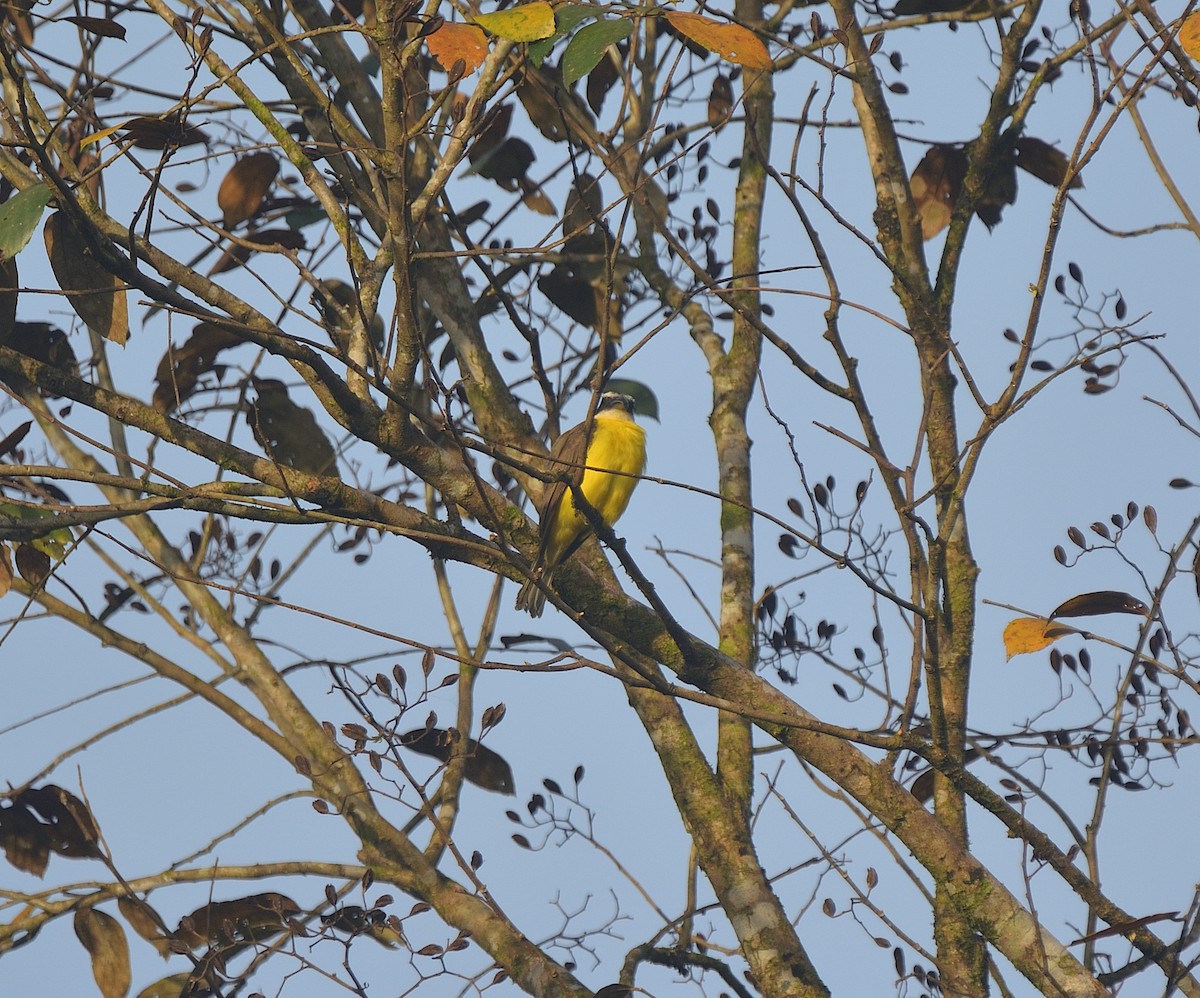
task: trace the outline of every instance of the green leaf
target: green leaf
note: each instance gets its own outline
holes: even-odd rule
[[[51,189],[43,182],[25,189],[0,206],[0,261],[13,258],[27,245],[51,197]]]
[[[57,514],[50,510],[42,510],[7,502],[0,502],[0,532],[5,539],[26,542],[55,561],[60,561],[74,538],[69,528],[54,526],[58,521]]]
[[[555,10],[555,31],[550,37],[531,43],[528,49],[528,57],[534,66],[540,66],[553,47],[559,40],[567,35],[582,21],[587,18],[600,16],[605,12],[603,7],[587,4],[569,4]]]
[[[140,992],[137,998],[179,998],[183,991],[188,985],[192,976],[190,972],[180,972],[161,979],[148,986]]]
[[[564,85],[569,87],[594,69],[610,46],[629,37],[632,31],[632,24],[626,19],[606,19],[584,26],[572,39],[565,50],[562,61],[562,72]]]

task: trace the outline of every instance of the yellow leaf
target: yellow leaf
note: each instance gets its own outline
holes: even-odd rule
[[[125,124],[121,124],[115,125],[89,135],[80,140],[79,146],[81,150],[89,145],[102,140],[108,137],[124,128]]]
[[[1189,56],[1200,61],[1200,11],[1191,14],[1184,20],[1179,29],[1177,37],[1180,45]]]
[[[472,73],[481,65],[489,50],[486,37],[482,30],[476,25],[450,22],[446,22],[440,28],[425,39],[427,47],[445,71],[449,72],[460,58],[465,64],[464,75]]]
[[[475,16],[475,22],[491,34],[516,42],[529,42],[547,38],[554,34],[555,24],[553,9],[545,0],[538,0],[509,9]]]
[[[2,543],[0,543],[0,597],[6,594],[11,588],[13,581],[13,571],[8,548]]]
[[[1038,651],[1050,645],[1059,637],[1071,632],[1069,628],[1054,627],[1044,618],[1026,618],[1013,619],[1004,629],[1003,638],[1007,658]]]
[[[772,69],[772,62],[766,46],[754,33],[739,25],[717,21],[699,14],[684,12],[669,12],[666,16],[668,21],[678,32],[728,61],[754,69],[767,70]]]

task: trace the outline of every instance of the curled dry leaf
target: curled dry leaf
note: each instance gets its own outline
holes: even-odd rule
[[[464,776],[467,781],[486,790],[511,795],[515,793],[515,785],[511,768],[502,756],[473,739],[467,739]],[[430,726],[411,731],[401,736],[401,744],[412,751],[431,756],[445,763],[450,759],[453,746],[457,740],[456,733]]]
[[[41,877],[47,867],[51,850],[46,828],[39,818],[17,799],[9,806],[0,805],[0,844],[9,863],[18,870]],[[7,567],[7,548],[2,559]],[[11,567],[7,572],[11,579]]]
[[[542,294],[565,314],[582,325],[594,327],[597,323],[599,314],[597,307],[595,294],[590,281],[585,277],[575,274],[570,267],[560,264],[551,271],[538,279],[537,285]]]
[[[74,24],[83,30],[101,37],[107,37],[125,41],[126,29],[111,18],[101,18],[83,15],[66,16],[63,20]]]
[[[93,974],[103,998],[123,998],[128,993],[131,983],[131,973],[128,940],[116,919],[104,912],[91,908],[79,908],[74,915],[74,931],[91,958]]]
[[[153,407],[159,412],[172,413],[194,393],[201,376],[213,370],[216,358],[221,351],[236,346],[242,342],[236,334],[219,326],[204,322],[197,324],[188,340],[178,347],[169,348],[160,360],[156,373],[156,385],[152,400]]]
[[[288,919],[301,913],[298,905],[287,896],[274,892],[265,892],[237,899],[206,904],[181,919],[173,937],[193,950],[211,943],[229,944],[237,940],[262,940],[277,934],[288,927]],[[233,938],[228,934],[233,929]]]
[[[966,153],[958,147],[946,145],[934,145],[926,153],[910,178],[910,185],[920,219],[923,239],[931,239],[948,226],[954,204],[960,192],[967,166]]]
[[[1061,186],[1067,175],[1069,168],[1069,160],[1065,153],[1051,145],[1037,138],[1023,136],[1016,141],[1016,165],[1037,178],[1054,187]],[[1078,189],[1083,187],[1083,180],[1077,172],[1071,179],[1067,189]]]
[[[523,193],[522,203],[531,210],[539,214],[550,217],[557,215],[557,210],[554,204],[542,188],[522,177],[521,186]]]
[[[243,266],[254,251],[275,248],[281,250],[295,250],[304,249],[306,244],[302,233],[288,228],[263,229],[262,230],[244,235],[240,243],[228,246],[209,273],[209,277]]]
[[[169,958],[173,951],[162,927],[148,909],[147,903],[133,896],[123,895],[118,899],[118,909],[130,926],[141,938],[150,943],[164,960]]]
[[[16,351],[71,375],[76,375],[78,370],[77,360],[66,334],[61,330],[46,323],[16,322],[9,337],[1,342]],[[0,379],[18,392],[30,387],[30,383],[21,375],[6,372]],[[60,396],[46,392],[51,398]]]
[[[72,308],[93,332],[123,346],[129,335],[127,295],[123,283],[100,263],[86,239],[70,218],[62,211],[53,213],[45,222],[44,237],[52,269]]]
[[[590,122],[590,116],[573,92],[563,87],[561,78],[555,70],[544,67],[540,74],[526,73],[517,88],[517,95],[530,121],[546,139],[555,143],[574,139],[577,145],[579,140],[572,125],[572,119],[577,117]]]
[[[1141,615],[1148,615],[1149,609],[1144,603],[1130,594],[1122,591],[1109,591],[1105,590],[1077,595],[1061,604],[1051,613],[1050,618],[1100,615],[1114,613]]]
[[[98,844],[99,834],[86,805],[68,792],[54,785],[47,785],[40,788],[27,788],[14,796],[7,807],[0,805],[0,844],[9,862],[18,869],[40,876],[44,873],[51,851],[72,858],[95,858],[101,855]]]
[[[177,113],[160,117],[143,116],[131,119],[118,127],[136,147],[153,150],[162,150],[169,146],[178,147],[208,143],[208,136],[201,128],[188,124]],[[108,129],[103,134],[108,134]]]
[[[251,218],[258,212],[279,171],[279,162],[273,154],[266,152],[258,152],[243,157],[237,160],[224,177],[218,191],[217,200],[222,213],[225,228],[229,230],[241,222]]]

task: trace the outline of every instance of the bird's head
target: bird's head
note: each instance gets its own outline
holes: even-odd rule
[[[631,417],[635,414],[636,406],[635,399],[629,395],[610,391],[602,394],[596,410],[597,414],[605,412],[615,413],[622,412]]]

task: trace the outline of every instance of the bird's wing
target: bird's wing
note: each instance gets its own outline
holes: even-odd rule
[[[582,482],[588,441],[587,425],[579,424],[560,435],[551,450],[550,473],[556,475],[566,473],[573,484],[578,485]],[[541,535],[536,565],[543,565],[552,533],[551,527],[565,498],[569,495],[569,485],[562,481],[554,481],[545,489],[539,515],[539,523]]]

